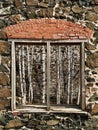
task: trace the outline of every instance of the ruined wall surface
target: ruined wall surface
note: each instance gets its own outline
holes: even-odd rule
[[[63,19],[77,23],[78,23],[91,29],[94,30],[94,35],[91,39],[88,44],[85,44],[85,80],[86,94],[87,102],[89,101],[90,104],[87,109],[89,109],[93,103],[93,112],[96,112],[98,96],[98,43],[98,0],[83,0],[85,1],[80,0],[76,1],[77,0],[57,0],[59,1],[53,0],[0,0],[0,40],[1,38],[0,45],[0,109],[9,109],[10,107],[11,93],[10,88],[11,90],[11,83],[10,85],[11,77],[10,75],[11,71],[10,72],[11,64],[11,52],[10,45],[7,41],[6,35],[3,30],[4,27],[17,23],[24,20],[36,18],[50,18]]]

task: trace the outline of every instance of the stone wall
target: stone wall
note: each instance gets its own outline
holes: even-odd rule
[[[30,0],[0,0],[0,40],[1,38],[0,45],[0,109],[9,109],[10,107],[11,92],[10,91],[11,84],[10,83],[10,70],[11,66],[10,61],[11,63],[10,50],[10,45],[7,41],[6,35],[3,31],[3,28],[10,25],[15,24],[21,21],[29,19],[38,18],[48,18],[53,17],[59,19],[65,19],[82,25],[94,30],[94,34],[92,39],[90,40],[88,44],[85,44],[85,78],[86,96],[87,102],[89,101],[87,108],[87,109],[91,109],[91,107],[93,107],[95,112],[96,112],[95,106],[97,106],[98,94],[98,44],[98,0],[83,0],[85,1],[79,0]]]

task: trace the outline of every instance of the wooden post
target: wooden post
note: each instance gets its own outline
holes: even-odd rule
[[[50,110],[50,42],[47,42],[47,110]]]
[[[11,84],[12,96],[11,105],[12,111],[16,109],[16,66],[15,53],[15,45],[14,41],[12,41],[11,48],[11,57],[12,61],[11,66]]]
[[[84,42],[82,42],[80,48],[80,76],[81,90],[81,96],[80,97],[81,101],[79,102],[82,104],[80,104],[83,111],[85,108],[86,103],[85,100],[85,88],[84,75],[84,69],[85,65],[84,58],[85,60],[84,46]]]

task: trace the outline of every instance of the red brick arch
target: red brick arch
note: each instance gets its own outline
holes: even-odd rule
[[[6,33],[8,38],[11,39],[31,39],[38,40],[42,39],[49,40],[72,40],[70,39],[74,40],[81,39],[79,40],[84,39],[89,39],[91,36],[93,32],[93,31],[81,25],[70,22],[65,20],[55,19],[47,19],[49,18],[45,19],[44,18],[42,19],[32,19],[24,21],[21,22],[14,25],[11,25],[7,27],[4,29]]]

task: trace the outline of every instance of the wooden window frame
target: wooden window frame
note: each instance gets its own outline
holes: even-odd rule
[[[60,46],[60,42],[61,43],[65,44],[70,45],[70,44],[75,45],[79,44],[80,46],[80,59],[81,57],[80,64],[80,73],[81,77],[80,79],[81,91],[81,95],[79,96],[83,97],[81,99],[80,106],[81,104],[81,109],[84,110],[85,110],[86,105],[85,98],[85,86],[84,73],[85,65],[84,58],[85,60],[84,47],[84,43],[89,41],[85,40],[67,40],[51,41],[41,41],[43,40],[36,41],[32,40],[18,39],[9,39],[9,42],[11,42],[11,58],[12,62],[11,67],[11,88],[12,88],[11,90],[12,94],[11,107],[12,111],[17,110],[16,105],[16,67],[15,52],[15,47],[16,43],[20,44],[24,43],[29,44],[29,43],[33,44],[31,43],[36,43],[37,46],[37,44],[46,43],[47,45],[47,110],[48,112],[50,109],[50,86],[49,88],[50,84],[50,69],[49,70],[48,68],[50,68],[50,48],[50,44],[55,43],[59,44]]]

